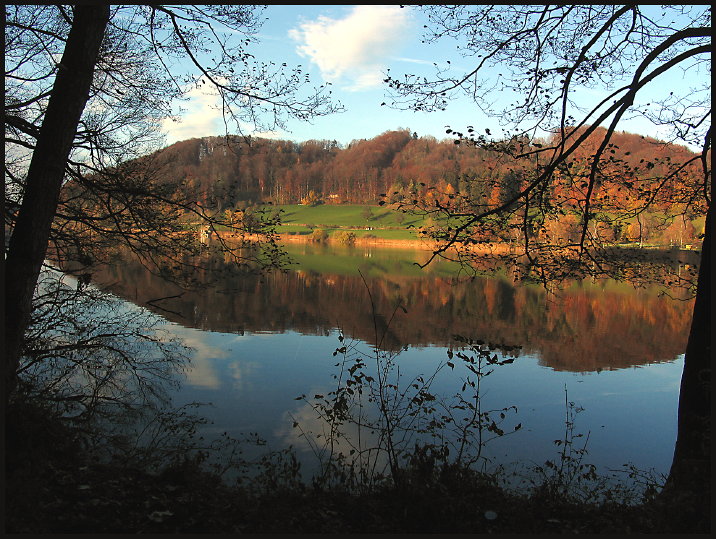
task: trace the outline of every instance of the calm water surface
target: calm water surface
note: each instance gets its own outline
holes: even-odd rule
[[[499,408],[514,406],[503,425],[522,424],[521,430],[488,443],[484,452],[494,463],[543,462],[558,455],[554,441],[564,436],[565,397],[585,410],[576,415],[575,431],[589,436],[586,461],[609,470],[631,463],[642,469],[668,473],[676,435],[678,392],[693,302],[660,297],[657,290],[635,289],[628,284],[611,282],[575,283],[558,297],[548,297],[540,287],[514,285],[509,279],[483,278],[467,281],[454,278],[454,267],[442,262],[421,270],[413,263],[424,259],[425,252],[370,249],[331,249],[295,245],[288,251],[298,263],[291,271],[259,277],[232,272],[217,262],[216,271],[222,277],[208,289],[191,293],[168,284],[129,262],[116,265],[97,278],[117,294],[139,305],[147,305],[167,319],[167,327],[193,349],[191,365],[181,390],[174,396],[176,404],[196,401],[213,403],[202,411],[215,422],[206,428],[206,434],[227,433],[238,438],[253,431],[266,439],[273,450],[292,445],[309,471],[316,462],[304,437],[291,425],[298,421],[305,430],[320,432],[320,420],[300,395],[326,394],[334,389],[339,335],[369,358],[377,346],[396,360],[405,383],[418,375],[429,375],[447,359],[447,350],[460,348],[453,335],[521,347],[513,364],[499,366],[483,382],[481,393],[484,406]],[[432,387],[433,394],[451,396],[460,388],[465,370],[442,368]]]

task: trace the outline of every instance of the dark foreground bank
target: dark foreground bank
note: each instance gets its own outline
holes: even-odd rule
[[[420,461],[407,470],[402,489],[388,482],[367,492],[350,492],[341,488],[322,489],[315,486],[276,484],[273,489],[248,485],[231,486],[193,461],[179,460],[156,473],[126,465],[102,463],[81,444],[81,433],[63,423],[43,409],[26,403],[10,405],[6,411],[6,452],[5,533],[263,533],[268,532],[469,533],[709,533],[710,527],[709,503],[702,500],[666,500],[656,495],[634,506],[615,502],[584,504],[561,498],[548,488],[519,493],[502,489],[493,476],[455,467],[431,467]]]

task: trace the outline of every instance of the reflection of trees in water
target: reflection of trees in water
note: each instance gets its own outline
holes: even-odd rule
[[[625,367],[674,359],[684,351],[691,313],[691,301],[680,301],[660,296],[656,292],[610,283],[578,283],[553,297],[537,286],[514,286],[506,280],[478,277],[471,281],[463,282],[443,277],[427,276],[422,278],[386,275],[367,279],[378,312],[392,312],[398,303],[405,306],[407,313],[400,312],[392,321],[383,348],[394,350],[404,346],[450,346],[454,334],[467,335],[493,342],[523,345],[523,353],[537,353],[543,364],[559,370],[584,371]],[[102,282],[111,283],[111,290],[141,305],[147,303],[169,319],[186,326],[222,332],[294,331],[322,335],[339,325],[347,335],[373,344],[374,322],[365,285],[358,276],[321,274],[314,272],[275,273],[260,277],[217,266],[216,270],[225,272],[217,283],[198,291],[182,290],[128,262],[111,267],[103,275],[94,275]]]
[[[137,453],[155,440],[146,439],[150,432],[158,432],[153,424],[162,418],[173,421],[181,418],[163,409],[169,402],[169,390],[177,387],[188,358],[186,347],[158,326],[165,322],[154,313],[127,303],[113,296],[49,269],[42,274],[33,303],[33,313],[24,346],[19,368],[19,386],[23,394],[43,403],[80,427],[87,441],[97,448],[112,438],[112,451],[125,450],[129,453]]]

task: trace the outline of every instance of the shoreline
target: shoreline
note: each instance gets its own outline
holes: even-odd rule
[[[367,238],[358,236],[352,246],[357,247],[373,247],[389,249],[416,250],[416,251],[433,252],[438,248],[437,242],[425,239],[406,240],[402,239],[385,239],[374,237]],[[342,247],[346,247],[347,245],[330,237],[324,242],[313,242],[309,235],[287,234],[276,233],[277,243],[328,245]],[[470,251],[485,254],[514,254],[518,256],[522,253],[515,252],[509,244],[497,243],[485,243],[470,246]],[[262,236],[258,234],[248,234],[241,236],[231,232],[221,231],[213,233],[219,235],[224,240],[261,241]]]
[[[410,249],[432,251],[436,242],[419,239],[412,240],[372,238],[356,237],[354,245],[359,246],[371,245],[381,247]],[[217,235],[223,240],[234,241],[240,241],[259,242],[266,238],[264,235],[256,234],[238,234],[233,232],[223,231],[213,232],[210,235],[200,236],[200,241],[206,241]],[[302,244],[315,243],[322,243],[330,245],[346,245],[338,241],[333,240],[329,237],[325,242],[313,242],[307,234],[286,234],[276,233],[275,236],[277,243],[298,243]]]
[[[355,241],[353,245],[358,246],[371,246],[391,248],[419,250],[432,251],[435,243],[427,240],[423,240],[419,239],[411,240],[389,239],[356,237]],[[279,243],[317,243],[311,241],[310,236],[303,235],[277,234]],[[340,246],[346,244],[334,240],[329,237],[325,243],[331,245],[336,245]]]
[[[402,239],[385,239],[373,237],[367,238],[358,236],[352,246],[371,246],[380,248],[414,250],[433,252],[437,247],[437,242],[425,239],[406,240]],[[308,244],[312,243],[336,246],[346,246],[341,242],[333,240],[329,237],[325,242],[313,242],[309,235],[287,234],[276,233],[277,243]],[[509,244],[491,244],[480,244],[471,246],[470,250],[493,254],[503,254],[511,252]],[[212,233],[212,235],[218,235],[224,240],[249,241],[253,242],[260,241],[264,237],[258,234],[249,234],[241,235],[231,232],[222,231]]]
[[[438,246],[437,242],[425,239],[417,239],[411,240],[356,237],[354,245],[362,247],[369,246],[390,249],[416,250],[430,252],[434,251]],[[630,244],[616,244],[605,247],[611,249],[617,249],[632,250],[644,252],[665,251],[673,251],[695,255],[700,255],[700,246],[687,249],[671,246],[649,246],[637,247]],[[505,243],[482,243],[469,246],[470,251],[488,254],[514,254],[518,256],[522,254],[519,249]],[[241,235],[227,231],[213,232],[212,235],[219,235],[222,240],[258,242],[266,237],[259,234],[249,234]],[[309,235],[275,233],[277,243],[306,244],[313,243],[320,244],[311,240]],[[329,237],[326,241],[321,243],[334,246],[346,246],[341,242],[333,240]],[[205,242],[209,240],[211,236],[202,236],[199,241]]]

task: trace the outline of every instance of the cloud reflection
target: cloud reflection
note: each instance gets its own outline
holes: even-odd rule
[[[222,382],[214,362],[218,359],[225,359],[229,357],[228,351],[210,343],[211,333],[201,331],[172,324],[172,331],[182,340],[183,344],[191,349],[190,361],[186,371],[186,384],[195,387],[206,389],[218,389]]]
[[[283,444],[314,455],[318,460],[317,465],[325,465],[331,458],[335,459],[340,455],[344,456],[347,464],[354,463],[358,469],[362,468],[366,471],[386,473],[389,465],[386,452],[375,449],[381,446],[380,433],[365,427],[360,427],[353,422],[340,425],[332,430],[330,423],[313,408],[317,401],[312,399],[292,411],[284,413],[284,419],[274,434]]]

